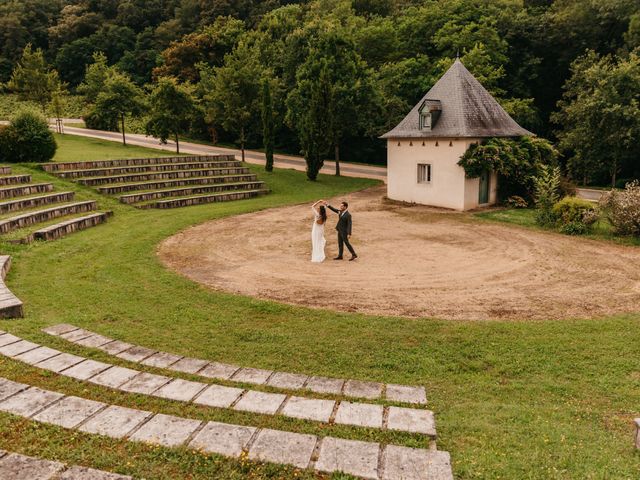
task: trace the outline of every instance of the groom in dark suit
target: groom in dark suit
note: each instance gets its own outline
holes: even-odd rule
[[[350,242],[350,237],[352,233],[352,218],[350,213],[348,210],[348,203],[344,200],[340,205],[339,210],[327,204],[327,208],[338,214],[339,218],[336,227],[338,234],[339,255],[333,260],[342,260],[345,244],[352,256],[348,261],[353,261],[358,257]]]

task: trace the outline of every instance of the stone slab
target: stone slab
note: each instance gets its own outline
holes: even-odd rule
[[[119,389],[129,392],[148,395],[169,382],[171,378],[164,376],[143,372],[126,383],[120,386]]]
[[[148,443],[157,444],[168,447],[174,447],[183,444],[196,429],[200,426],[202,422],[198,420],[191,420],[163,414],[157,414],[151,420],[146,423],[131,436],[130,440],[142,441]]]
[[[47,347],[42,346],[38,348],[21,354],[14,357],[15,359],[26,363],[32,365],[34,365],[57,355],[61,353],[60,351]]]
[[[97,334],[93,334],[93,335],[75,342],[76,344],[87,347],[96,348],[102,345],[109,343],[113,341],[113,339]]]
[[[35,387],[31,387],[16,394],[0,403],[0,410],[3,411],[25,417],[30,417],[41,410],[63,397],[64,395],[60,393],[43,390]]]
[[[388,384],[386,388],[386,399],[393,401],[417,404],[425,405],[427,402],[425,387],[399,385],[393,384]]]
[[[210,362],[201,372],[200,370],[199,375],[208,378],[227,380],[231,378],[240,368],[239,366],[227,364],[216,362]]]
[[[636,430],[635,433],[635,447],[640,450],[640,418],[635,418],[634,421]]]
[[[305,388],[314,392],[319,393],[341,394],[342,388],[346,380],[341,379],[337,379],[324,377],[313,376],[309,378],[309,379]]]
[[[151,412],[143,411],[117,406],[110,406],[79,427],[80,431],[108,436],[114,438],[123,438],[135,428],[152,415]]]
[[[111,365],[101,362],[88,359],[62,372],[63,375],[81,380],[86,380],[106,370],[111,367]]]
[[[80,329],[75,326],[69,324],[63,323],[64,324],[59,324],[42,329],[44,332],[54,336],[59,336],[63,334],[76,330]]]
[[[19,341],[23,339],[7,333],[1,336],[0,337],[0,347],[14,343]]]
[[[317,441],[317,437],[313,435],[302,434],[266,429],[262,429],[249,451],[249,458],[253,460],[272,462],[282,464],[292,465],[299,468],[305,468],[308,466]]]
[[[309,377],[307,375],[297,374],[282,372],[277,372],[268,380],[267,385],[279,388],[288,389],[302,389],[305,383]]]
[[[120,353],[133,347],[133,345],[128,343],[116,340],[107,344],[102,345],[97,348],[109,354],[114,355],[120,354]]]
[[[211,385],[203,391],[193,402],[196,404],[210,406],[210,407],[227,408],[231,406],[238,398],[244,390],[238,388],[215,385]]]
[[[9,397],[19,392],[28,388],[28,385],[16,382],[2,378],[0,378],[0,401],[4,400]]]
[[[10,357],[13,357],[37,348],[40,345],[24,340],[20,340],[20,341],[13,343],[0,347],[0,354]]]
[[[237,410],[271,415],[275,414],[286,398],[286,394],[279,394],[256,391],[247,391],[237,404],[233,408]]]
[[[167,399],[185,402],[189,402],[201,391],[208,385],[198,382],[189,381],[181,379],[175,379],[154,392],[153,395],[159,397]]]
[[[390,445],[386,447],[384,456],[382,480],[453,480],[450,462],[450,458],[448,453],[439,451],[434,451]]]
[[[281,414],[291,417],[322,422],[328,422],[332,413],[336,402],[332,400],[311,399],[302,397],[291,396],[282,410]]]
[[[141,361],[142,364],[154,367],[161,368],[165,368],[175,363],[180,360],[183,356],[173,355],[168,353],[162,352],[158,352],[153,355]]]
[[[396,430],[423,434],[435,437],[436,435],[435,420],[433,412],[427,410],[396,407],[392,406],[389,409],[387,429],[392,430]]]
[[[133,346],[127,350],[121,352],[116,355],[119,358],[133,362],[139,362],[144,359],[153,355],[157,351],[143,347],[137,346]]]
[[[133,477],[129,476],[116,474],[84,467],[74,466],[59,475],[59,480],[133,480]]]
[[[315,465],[316,470],[324,472],[333,472],[338,471],[372,480],[378,480],[378,459],[380,446],[376,443],[340,439],[327,437],[322,440],[318,459]]]
[[[0,458],[0,479],[31,480],[49,480],[54,478],[57,473],[63,470],[64,466],[62,463],[38,459],[17,454],[12,453]]]
[[[187,373],[195,374],[209,363],[207,361],[188,357],[181,358],[182,359],[170,366],[171,370]]]
[[[112,388],[117,388],[127,382],[140,373],[139,371],[117,366],[113,366],[113,367],[91,378],[89,381],[100,385]]]
[[[56,356],[48,359],[36,364],[37,367],[52,371],[57,373],[62,371],[75,365],[86,359],[75,355],[64,353],[61,354]]]
[[[382,394],[383,384],[381,383],[360,381],[356,380],[347,380],[344,386],[344,395],[352,397],[360,398],[375,399],[380,398]]]
[[[59,335],[62,338],[66,340],[74,343],[80,340],[88,337],[94,334],[89,331],[82,329],[78,329]]]
[[[356,403],[343,401],[338,408],[335,420],[335,423],[340,424],[374,428],[382,428],[383,420],[383,406],[379,405]]]
[[[71,396],[64,398],[50,407],[36,415],[34,419],[38,421],[49,423],[61,426],[65,428],[74,428],[91,416],[107,405],[99,402]]]
[[[189,447],[211,453],[215,453],[231,457],[239,457],[257,429],[253,427],[231,425],[215,422],[208,422],[205,426],[194,438],[190,443]]]
[[[241,368],[231,379],[232,381],[237,382],[247,383],[260,385],[265,384],[267,380],[274,372],[270,370],[259,369],[253,368]]]

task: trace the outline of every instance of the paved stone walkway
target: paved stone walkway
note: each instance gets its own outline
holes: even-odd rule
[[[31,480],[132,480],[132,477],[120,475],[84,467],[76,466],[68,467],[59,462],[45,460],[0,450],[0,479]]]
[[[134,440],[169,447],[183,446],[235,458],[245,451],[249,459],[290,465],[329,473],[340,471],[367,479],[378,480],[452,480],[449,454],[445,452],[326,437],[250,427],[193,420],[106,404],[42,389],[0,378],[0,411],[93,434],[105,435],[113,438]],[[56,474],[54,462],[52,469],[51,475]]]
[[[59,324],[42,330],[46,333],[63,338],[73,343],[83,346],[97,348],[120,358],[145,365],[194,374],[208,378],[269,386],[293,390],[309,390],[317,393],[341,395],[354,398],[377,399],[382,398],[392,401],[420,405],[427,404],[425,387],[389,384],[312,376],[252,368],[194,359],[157,351],[116,340],[67,324]]]
[[[313,399],[277,393],[271,393],[189,381],[144,372],[84,358],[39,345],[0,331],[0,354],[68,377],[124,391],[213,407],[270,415],[282,415],[305,420],[422,434],[435,438],[436,432],[434,414],[429,410],[330,400]],[[181,359],[183,370],[203,369],[204,365],[187,366],[196,362]],[[69,405],[65,411],[78,411],[79,406]],[[129,353],[130,357],[141,358],[136,352]],[[71,334],[75,338],[82,338],[74,330]],[[155,352],[144,352],[148,356]]]

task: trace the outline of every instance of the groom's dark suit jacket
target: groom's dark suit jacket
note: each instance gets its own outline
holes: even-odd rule
[[[343,212],[329,205],[327,205],[328,208],[339,215],[339,219],[335,229],[341,234],[343,238],[346,238],[352,234],[352,220],[351,215],[348,210]]]

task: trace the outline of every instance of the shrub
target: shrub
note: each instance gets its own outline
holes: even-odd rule
[[[12,129],[8,126],[4,125],[0,125],[0,163],[9,162],[12,156],[13,145],[14,143],[12,139]]]
[[[562,176],[560,182],[560,192],[563,197],[575,196],[577,192],[577,188],[576,184],[572,182],[569,178]]]
[[[555,222],[556,218],[553,212],[554,205],[558,202],[560,185],[560,169],[557,167],[552,167],[545,165],[541,165],[539,175],[533,178],[535,197],[536,212],[535,217],[537,223],[543,226],[552,226]]]
[[[606,213],[608,219],[616,233],[622,235],[631,235],[640,237],[640,181],[636,180],[627,184],[624,190],[620,191],[613,190],[603,196],[600,202],[601,206]]]
[[[554,205],[552,212],[562,233],[574,235],[579,235],[589,232],[594,223],[598,220],[599,216],[596,205],[588,201],[574,197],[565,197]]]
[[[2,142],[6,144],[6,157],[3,161],[12,162],[45,162],[51,160],[55,154],[57,147],[54,137],[48,126],[47,120],[39,114],[32,111],[27,110],[18,113],[13,119],[10,124],[2,133]]]
[[[527,208],[528,204],[526,200],[520,196],[515,195],[510,197],[505,202],[508,207],[513,208]]]

